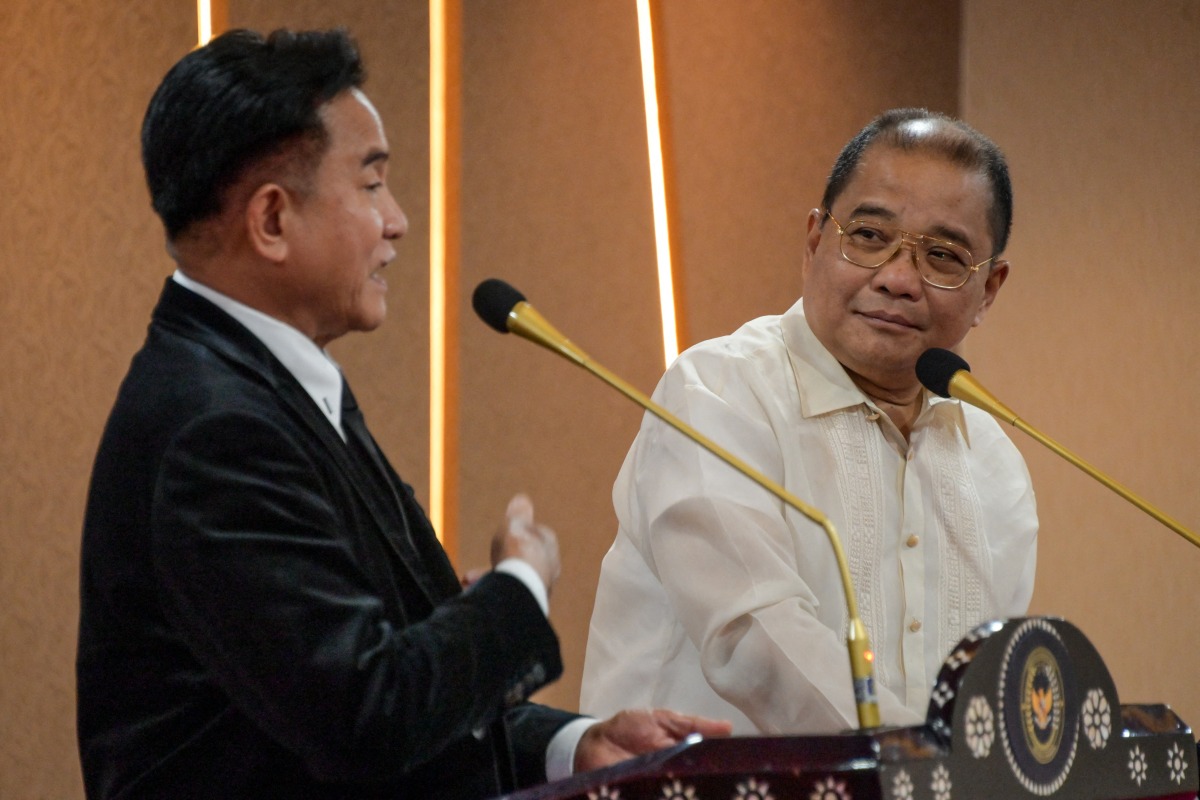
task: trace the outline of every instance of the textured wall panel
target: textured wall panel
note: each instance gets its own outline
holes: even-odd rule
[[[1196,131],[1200,124],[1200,4],[1190,0],[1017,3],[971,0],[966,5],[963,114],[998,140],[1010,157],[1016,197],[1010,280],[969,348],[975,374],[1022,416],[1189,526],[1200,529],[1200,494],[1196,490],[1200,427],[1192,408],[1200,383],[1200,345],[1195,322],[1200,280],[1192,255],[1200,251]],[[1034,612],[1068,617],[1090,637],[1113,673],[1117,689],[1128,702],[1169,702],[1193,728],[1200,722],[1200,693],[1193,669],[1200,651],[1200,622],[1194,612],[1195,588],[1200,581],[1200,551],[1015,430],[1033,474],[1042,522]]]
[[[0,344],[4,391],[0,410],[0,664],[0,798],[65,798],[82,794],[74,738],[74,659],[77,618],[77,567],[79,532],[87,479],[100,429],[127,363],[143,337],[147,318],[166,270],[159,226],[151,214],[138,160],[137,135],[143,110],[157,79],[194,41],[194,10],[189,2],[154,0],[139,3],[7,0],[0,12],[0,140],[0,314],[6,328]]]
[[[921,106],[956,113],[958,65],[958,3],[924,1],[840,3],[818,0],[752,0],[748,2],[664,3],[663,20],[676,151],[681,250],[691,342],[727,334],[752,317],[784,311],[801,294],[800,264],[807,211],[819,204],[828,170],[844,143],[877,113],[898,106]]]

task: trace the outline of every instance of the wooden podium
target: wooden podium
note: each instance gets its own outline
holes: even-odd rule
[[[689,741],[673,748],[507,796],[513,800],[939,800],[1054,797],[1075,800],[1115,800],[1119,798],[1165,798],[1194,800],[1198,790],[1197,745],[1190,729],[1165,705],[1121,705],[1109,672],[1093,646],[1074,625],[1057,618],[1024,618],[983,624],[963,639],[945,662],[932,694],[925,726],[885,728],[822,736],[738,737]]]

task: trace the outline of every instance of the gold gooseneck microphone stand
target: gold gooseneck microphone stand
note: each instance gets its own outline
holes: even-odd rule
[[[1060,444],[1023,421],[1013,410],[1000,401],[973,377],[966,362],[954,353],[945,350],[933,349],[924,354],[918,363],[918,373],[926,387],[943,396],[950,396],[976,406],[1021,430],[1125,499],[1194,545],[1200,548],[1200,536],[1068,450]],[[944,380],[947,373],[949,377],[945,392],[939,391],[938,380]]]
[[[822,512],[800,500],[781,486],[703,435],[599,364],[560,333],[514,289],[500,281],[491,278],[476,289],[476,311],[493,328],[514,333],[554,352],[591,373],[749,478],[823,528],[833,549],[841,577],[850,621],[847,639],[859,727],[864,729],[880,727],[880,714],[876,694],[873,664],[874,656],[865,627],[860,617],[847,561],[838,535],[831,521]],[[500,294],[493,304],[506,305],[509,298],[515,302],[502,320],[493,319],[481,308],[480,295],[490,290]]]

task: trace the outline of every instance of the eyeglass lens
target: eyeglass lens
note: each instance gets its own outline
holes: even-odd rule
[[[971,253],[959,245],[931,238],[903,233],[898,228],[855,220],[846,226],[841,237],[843,254],[849,260],[858,265],[870,268],[880,267],[893,257],[907,238],[916,255],[920,273],[933,284],[955,288],[965,280],[973,263]]]

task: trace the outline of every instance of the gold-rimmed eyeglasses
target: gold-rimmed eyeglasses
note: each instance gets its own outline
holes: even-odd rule
[[[876,222],[856,219],[844,226],[826,209],[825,214],[839,230],[841,256],[854,265],[870,269],[878,269],[891,260],[905,243],[909,245],[922,280],[931,286],[947,289],[957,289],[966,284],[972,274],[994,260],[995,256],[974,264],[971,252],[961,245],[926,235],[909,232],[893,226]]]

